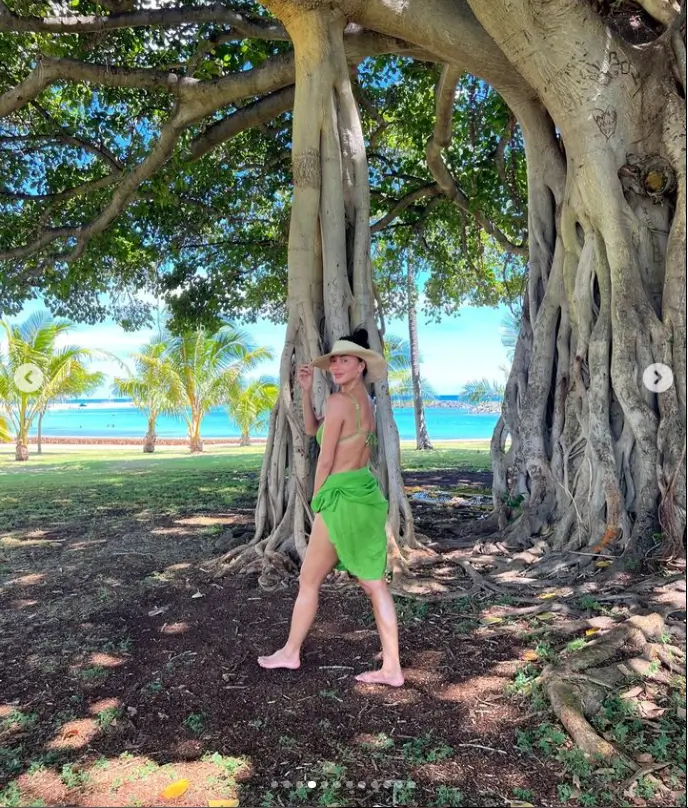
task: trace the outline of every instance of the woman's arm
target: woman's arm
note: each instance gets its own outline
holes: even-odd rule
[[[302,398],[302,404],[304,421],[306,434],[311,436],[315,436],[322,420],[317,418],[313,409],[311,391],[306,392],[304,391]]]
[[[347,403],[340,394],[333,394],[328,400],[326,407],[325,424],[316,471],[313,496],[315,497],[331,472],[334,462],[336,447],[343,428]]]
[[[307,365],[300,368],[298,374],[298,380],[302,393],[302,406],[304,422],[306,434],[313,436],[316,434],[322,419],[317,418],[313,409],[312,402],[313,368]]]

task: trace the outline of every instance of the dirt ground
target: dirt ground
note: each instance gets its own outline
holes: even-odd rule
[[[540,742],[552,725],[544,707],[513,691],[513,682],[524,669],[526,622],[490,623],[490,601],[464,599],[433,605],[400,601],[400,643],[407,684],[399,690],[357,684],[352,676],[373,666],[379,646],[367,599],[355,586],[325,585],[318,620],[304,648],[300,671],[263,671],[254,660],[284,642],[296,583],[274,593],[260,592],[253,576],[212,580],[202,562],[218,555],[231,537],[251,530],[251,508],[235,508],[196,516],[123,515],[119,522],[59,525],[34,531],[5,556],[0,594],[0,805],[145,806],[235,804],[246,806],[461,806],[576,805],[561,787],[576,776]],[[409,491],[436,486],[466,495],[489,489],[489,474],[417,472],[405,475]],[[415,506],[426,534],[432,536],[432,504]],[[637,795],[629,802],[610,788],[611,804],[658,804]],[[177,782],[180,796],[164,796],[164,788]]]

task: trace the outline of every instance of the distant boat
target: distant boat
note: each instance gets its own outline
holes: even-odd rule
[[[88,406],[84,403],[81,403],[80,402],[79,407],[85,407]]]

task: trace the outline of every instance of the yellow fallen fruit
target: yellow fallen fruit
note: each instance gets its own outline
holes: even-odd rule
[[[538,661],[539,657],[536,651],[530,650],[526,650],[523,655],[523,659],[527,661]]]
[[[161,798],[167,800],[173,800],[184,794],[188,789],[190,785],[189,779],[182,779],[172,783],[163,790],[161,794]]]
[[[226,799],[222,800],[208,800],[208,808],[238,808],[239,804],[239,799]]]
[[[605,568],[611,566],[612,562],[610,561],[601,560],[596,562],[595,563],[594,567],[599,568]]]

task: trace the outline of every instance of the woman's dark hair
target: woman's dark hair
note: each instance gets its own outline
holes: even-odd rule
[[[368,334],[366,329],[358,327],[354,330],[352,334],[341,337],[341,339],[354,343],[366,349],[370,349]],[[363,378],[365,378],[367,374],[367,365],[363,372]],[[365,360],[359,360],[363,362]]]
[[[368,334],[367,330],[359,327],[354,330],[352,334],[340,338],[342,339],[354,343],[364,348],[368,349],[370,348]]]

